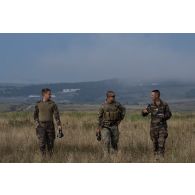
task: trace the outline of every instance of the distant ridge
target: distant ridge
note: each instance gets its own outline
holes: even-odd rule
[[[39,84],[20,84],[0,83],[0,101],[4,102],[9,101],[29,103],[34,102],[38,99],[40,99],[40,93],[41,89],[46,87],[51,88],[57,102],[65,103],[78,104],[93,104],[100,103],[105,100],[105,94],[107,90],[112,90],[116,91],[118,100],[125,104],[137,104],[137,105],[145,103],[149,101],[149,93],[152,89],[157,88],[161,90],[163,99],[171,101],[175,101],[186,100],[195,98],[195,83],[191,82],[186,83],[184,82],[178,81],[142,82],[134,82],[134,83],[124,79],[110,79],[108,80],[95,81],[83,82],[75,82],[61,83]]]

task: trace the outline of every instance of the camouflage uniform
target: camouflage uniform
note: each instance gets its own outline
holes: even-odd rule
[[[60,117],[57,105],[51,100],[45,102],[44,101],[40,101],[36,103],[34,114],[34,119],[37,127],[36,129],[36,133],[39,141],[40,149],[43,155],[47,154],[46,153],[46,146],[50,156],[53,152],[54,143],[55,137],[55,129],[53,119],[53,115],[55,119],[58,126],[61,125]]]
[[[172,114],[167,103],[166,103],[161,100],[160,101],[158,106],[156,103],[149,104],[147,108],[148,113],[141,112],[143,116],[148,116],[146,115],[151,114],[151,121],[150,136],[153,143],[153,147],[154,153],[155,155],[160,154],[158,155],[164,156],[165,148],[165,142],[168,136],[167,127],[167,120],[169,120],[171,118]]]
[[[119,132],[118,126],[120,122],[124,119],[125,113],[125,108],[119,103],[118,102],[110,103],[110,104],[106,102],[100,107],[98,117],[98,127],[101,131],[101,133],[103,144],[103,149],[105,154],[110,153],[110,152],[111,147],[114,151],[117,151],[118,150]]]

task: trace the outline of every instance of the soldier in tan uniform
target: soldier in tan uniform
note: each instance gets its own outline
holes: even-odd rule
[[[99,110],[98,119],[98,126],[96,134],[97,135],[101,133],[101,138],[102,138],[104,154],[106,155],[110,153],[110,149],[116,151],[118,150],[119,132],[118,125],[119,127],[120,122],[124,119],[125,113],[125,109],[120,103],[115,101],[115,93],[112,91],[108,91],[106,95],[107,97],[106,101],[102,105]]]
[[[169,108],[168,104],[160,99],[160,91],[158,90],[153,90],[151,94],[152,103],[147,106],[142,112],[142,114],[144,117],[150,114],[151,114],[151,121],[150,136],[153,143],[153,147],[155,159],[158,160],[163,159],[164,157],[165,147],[165,143],[168,136],[168,133],[167,128],[168,128],[167,124],[167,120],[168,120],[171,118],[172,114]]]
[[[46,147],[48,151],[50,156],[53,154],[54,143],[55,137],[55,131],[54,122],[53,118],[55,118],[59,131],[62,133],[62,128],[58,108],[54,101],[51,100],[51,90],[47,88],[46,89],[42,89],[42,100],[38,101],[35,107],[34,115],[34,119],[36,126],[36,133],[39,141],[40,149],[41,152],[44,157],[46,154]]]

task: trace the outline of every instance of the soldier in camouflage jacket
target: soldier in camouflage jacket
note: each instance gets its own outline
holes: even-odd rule
[[[164,157],[165,147],[165,143],[168,136],[168,133],[167,128],[168,128],[167,124],[167,120],[168,120],[171,118],[172,114],[169,107],[167,103],[162,101],[160,98],[160,91],[158,90],[153,90],[151,94],[152,103],[147,106],[142,112],[142,114],[144,117],[150,114],[151,114],[151,124],[150,133],[151,139],[153,143],[154,154],[157,160]]]

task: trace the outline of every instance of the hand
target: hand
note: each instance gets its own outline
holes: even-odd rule
[[[121,122],[122,121],[118,121],[117,124],[119,126]]]
[[[39,127],[39,123],[37,122],[36,121],[35,128],[37,129]]]
[[[157,115],[160,119],[164,119],[165,117],[165,115],[163,114],[159,114]]]
[[[143,111],[143,113],[148,113],[148,110],[145,108]]]
[[[61,131],[62,131],[62,126],[60,125],[58,125],[58,130]]]
[[[100,129],[97,129],[96,134],[97,141],[101,141],[101,133]]]

